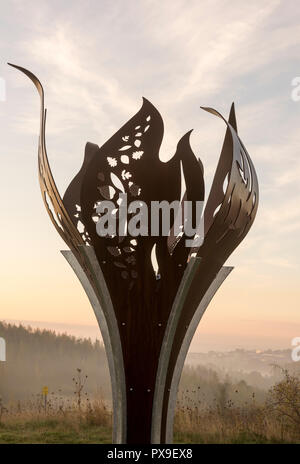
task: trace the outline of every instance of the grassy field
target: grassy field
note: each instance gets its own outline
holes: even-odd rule
[[[86,408],[82,408],[79,412],[76,403],[70,411],[53,410],[46,413],[43,411],[37,412],[33,410],[23,410],[3,415],[0,424],[0,444],[106,444],[111,443],[112,430],[111,421],[111,414],[103,402],[99,401]],[[199,413],[195,410],[188,409],[184,407],[178,407],[175,420],[174,431],[174,443],[205,444],[211,443],[248,444],[300,443],[300,436],[295,429],[266,417],[264,409],[253,406],[244,411],[239,408],[228,408],[224,410],[216,409]]]
[[[76,423],[69,421],[64,421],[54,418],[47,419],[38,419],[11,421],[0,424],[0,444],[10,444],[14,443],[23,444],[111,444],[111,427],[92,424],[81,423]],[[275,436],[272,438],[249,431],[237,431],[233,434],[220,432],[213,432],[209,431],[203,434],[189,431],[180,431],[176,430],[174,438],[174,443],[204,444],[207,443],[250,444],[261,443],[292,443],[294,440],[282,439]]]

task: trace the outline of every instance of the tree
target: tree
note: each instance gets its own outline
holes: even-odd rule
[[[267,406],[272,413],[280,420],[282,424],[285,424],[299,433],[300,427],[300,381],[299,377],[290,374],[287,369],[282,369],[284,376],[283,380],[282,380],[276,384],[269,390],[267,400]]]

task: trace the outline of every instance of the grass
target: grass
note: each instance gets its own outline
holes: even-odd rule
[[[99,425],[74,424],[70,422],[66,424],[64,421],[54,419],[20,421],[16,422],[4,423],[0,424],[0,444],[10,444],[14,443],[21,444],[100,444],[111,443],[111,428]]]
[[[274,437],[269,439],[265,436],[256,434],[252,432],[242,431],[244,432],[238,432],[234,435],[228,435],[224,437],[224,435],[219,433],[212,434],[210,433],[206,433],[202,435],[198,433],[189,433],[187,432],[175,433],[174,438],[174,443],[183,444],[284,444],[291,443],[290,441],[282,440]]]
[[[111,443],[112,431],[112,427],[111,412],[108,408],[105,402],[101,399],[90,401],[78,402],[78,395],[76,400],[70,403],[61,398],[51,399],[47,402],[46,412],[39,397],[34,401],[24,403],[10,404],[0,416],[0,444],[10,444],[14,443],[21,444],[100,444]]]
[[[259,406],[255,404],[249,404],[245,407],[238,407],[229,402],[229,405],[222,408],[219,407],[209,408],[199,411],[189,407],[178,405],[176,413],[174,428],[174,442],[179,443],[222,444],[269,444],[300,443],[300,431],[298,427],[292,427],[285,422],[278,421],[278,418],[270,413],[265,406]]]
[[[15,414],[9,414],[0,422],[0,444],[100,444],[111,443],[112,430],[110,413],[100,404],[96,410],[95,406],[81,412],[73,410],[63,414],[57,410],[46,416],[44,412],[37,414],[31,411],[25,411]],[[276,422],[263,422],[260,414],[251,414],[252,420],[241,419],[240,411],[234,410],[229,414],[216,410],[196,415],[194,411],[188,411],[178,408],[176,415],[174,431],[174,443],[183,444],[259,444],[292,443],[298,442],[288,431],[283,432]]]
[[[111,443],[111,427],[100,425],[73,422],[54,418],[48,419],[37,419],[23,420],[5,422],[0,425],[0,444],[103,444],[107,444]],[[230,433],[226,434],[218,432],[212,433],[209,431],[203,433],[188,431],[180,431],[176,430],[174,437],[174,443],[183,444],[218,444],[222,443],[229,444],[262,444],[289,443],[294,442],[287,439],[281,439],[278,437],[269,437],[249,431],[241,431],[234,434]]]

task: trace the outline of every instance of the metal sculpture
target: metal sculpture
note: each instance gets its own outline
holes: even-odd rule
[[[184,199],[193,202],[204,200],[203,168],[200,160],[196,159],[189,144],[190,131],[179,141],[175,155],[166,164],[159,161],[159,151],[163,136],[163,121],[155,107],[145,98],[139,112],[132,118],[101,147],[87,142],[82,167],[70,184],[62,200],[55,184],[48,161],[45,142],[46,111],[44,107],[44,93],[41,83],[29,70],[11,64],[33,80],[41,99],[40,133],[38,157],[40,186],[45,206],[55,227],[70,249],[62,252],[83,285],[97,317],[106,349],[111,377],[113,397],[113,443],[172,443],[173,420],[178,385],[187,351],[200,319],[213,296],[232,269],[222,265],[247,234],[254,220],[258,205],[258,181],[252,161],[237,133],[234,105],[232,105],[228,122],[216,111],[210,108],[203,109],[221,118],[227,126],[222,151],[204,213],[204,239],[200,246],[185,246],[185,233],[175,235],[172,227],[168,238],[162,235],[129,237],[118,234],[99,236],[96,230],[97,208],[104,200],[113,198],[117,192],[126,193],[130,200],[141,200],[148,205],[153,201],[172,201],[180,199],[182,169],[186,187]],[[155,249],[158,271],[153,268],[151,257]],[[120,221],[118,209],[115,213],[116,221]]]

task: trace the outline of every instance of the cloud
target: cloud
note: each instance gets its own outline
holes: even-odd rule
[[[89,1],[84,6],[82,1],[41,1],[37,4],[16,0],[2,6],[1,52],[11,61],[31,69],[44,83],[48,111],[47,124],[47,142],[50,161],[59,186],[66,186],[82,162],[84,144],[88,140],[101,145],[140,108],[141,96],[149,98],[161,111],[165,124],[165,134],[160,156],[165,159],[173,155],[178,139],[189,129],[194,128],[191,139],[194,152],[203,159],[207,194],[216,167],[225,131],[223,122],[199,110],[200,104],[214,106],[227,117],[231,101],[236,100],[239,133],[256,166],[260,185],[260,204],[256,220],[249,234],[229,261],[238,267],[241,279],[261,280],[261,286],[287,278],[293,282],[299,268],[299,247],[300,161],[299,104],[291,101],[291,79],[298,74],[299,32],[298,17],[300,3],[275,0],[245,2],[224,0],[165,0],[146,0],[142,2],[118,0]],[[38,128],[38,103],[27,80],[13,70],[6,70],[8,100],[0,111],[3,151],[11,154],[3,160],[16,160],[11,172],[16,182],[24,187],[24,178],[29,175],[35,154]],[[7,213],[3,220],[17,230],[17,220]],[[20,204],[20,189],[11,193],[11,204]],[[28,200],[26,215],[40,214]],[[50,259],[50,251],[45,250],[45,260]],[[2,198],[8,195],[3,186]],[[32,185],[31,195],[37,195]]]

